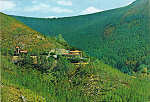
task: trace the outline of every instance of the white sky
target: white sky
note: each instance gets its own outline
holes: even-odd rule
[[[11,15],[27,16],[34,17],[43,17],[45,18],[50,17],[48,18],[55,17],[60,17],[75,16],[84,14],[88,14],[92,13],[99,12],[106,10],[117,8],[129,5],[130,4],[136,0],[0,0],[0,12],[2,12]]]

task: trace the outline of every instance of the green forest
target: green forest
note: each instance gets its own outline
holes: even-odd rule
[[[128,6],[103,12],[92,14],[80,16],[71,17],[57,18],[50,19],[48,18],[35,18],[15,16],[11,16],[21,21],[33,29],[38,31],[47,36],[55,36],[59,34],[62,34],[65,39],[70,45],[78,48],[85,51],[89,56],[95,57],[101,60],[106,64],[119,69],[120,70],[125,73],[131,74],[134,72],[132,71],[137,72],[140,66],[144,64],[150,68],[150,62],[149,64],[150,58],[150,44],[149,46],[150,40],[150,27],[149,29],[150,23],[150,5],[149,0],[137,0],[130,5]]]
[[[0,82],[1,94],[0,98],[1,102],[150,102],[150,96],[150,47],[149,43],[150,39],[150,19],[149,10],[150,4],[149,0],[137,0],[137,1],[128,6],[120,8],[99,13],[81,16],[52,19],[35,18],[5,15],[4,13],[0,13],[0,36],[1,40],[0,61],[0,67],[1,77]],[[83,53],[82,56],[90,59],[86,65],[82,64],[76,65],[73,63],[66,57],[60,54],[56,57],[51,57],[47,52],[54,49],[65,49],[65,51],[79,51]],[[21,48],[22,53],[17,51],[16,48]],[[13,61],[13,58],[18,58],[20,61]],[[51,52],[52,56],[56,55],[55,52]],[[36,64],[34,58],[31,57],[36,57]]]

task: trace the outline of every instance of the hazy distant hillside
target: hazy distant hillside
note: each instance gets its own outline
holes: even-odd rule
[[[99,13],[81,16],[73,17],[69,17],[56,19],[49,19],[21,17],[16,16],[15,18],[23,22],[27,25],[36,30],[44,34],[49,36],[54,35],[61,33],[64,37],[69,43],[70,44],[74,46],[82,49],[86,51],[90,54],[89,55],[98,57],[102,60],[107,64],[111,65],[120,69],[124,72],[131,72],[132,70],[136,71],[138,67],[142,64],[149,65],[148,61],[150,60],[150,9],[150,1],[148,0],[137,0],[137,1],[126,7],[116,9],[103,12]]]

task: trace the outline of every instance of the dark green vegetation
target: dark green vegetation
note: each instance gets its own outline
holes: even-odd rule
[[[18,21],[12,17],[1,13],[0,15],[1,23],[0,21],[1,46],[1,54],[0,65],[1,77],[0,84],[2,96],[1,95],[2,102],[63,102],[150,102],[150,74],[148,70],[149,65],[145,63],[143,64],[141,63],[139,67],[137,67],[138,72],[132,74],[132,76],[125,74],[120,71],[105,64],[101,61],[95,58],[91,58],[91,62],[87,65],[83,66],[76,66],[70,63],[67,59],[62,56],[56,60],[53,58],[46,59],[46,56],[39,55],[39,53],[55,48],[64,48],[66,49],[71,48],[62,37],[61,35],[54,37],[48,37],[44,36],[28,27],[22,23]],[[22,55],[23,59],[22,61],[16,64],[12,64],[12,56],[16,46],[20,46],[24,49],[30,52],[26,55]],[[38,55],[38,63],[35,65],[33,65],[33,61],[29,54]]]
[[[91,56],[97,57],[107,64],[119,69],[123,72],[130,74],[134,73],[133,72],[133,71],[137,72],[140,66],[143,64],[149,67],[150,65],[150,26],[150,0],[137,0],[137,1],[128,6],[116,9],[88,15],[74,17],[58,18],[52,19],[34,18],[14,16],[17,19],[23,22],[27,25],[36,30],[46,35],[50,36],[54,36],[58,34],[62,34],[66,41],[70,44],[85,51]]]

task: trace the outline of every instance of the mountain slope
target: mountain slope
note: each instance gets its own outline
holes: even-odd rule
[[[36,51],[48,50],[54,48],[59,47],[57,48],[63,47],[62,45],[57,42],[54,38],[47,37],[47,38],[38,32],[33,30],[27,26],[20,22],[16,20],[16,19],[2,13],[0,13],[0,17],[1,21],[0,23],[1,27],[0,26],[1,41],[2,53],[4,52],[5,54],[5,49],[12,50],[17,46],[23,47],[22,48],[32,52],[33,50]]]
[[[43,33],[44,34],[49,36],[56,35],[61,33],[68,42],[72,45],[86,51],[91,55],[103,60],[105,63],[113,66],[116,67],[124,72],[128,72],[136,71],[140,64],[148,64],[147,61],[150,60],[150,44],[149,46],[150,40],[150,27],[149,29],[150,21],[150,10],[150,1],[148,0],[138,0],[128,6],[120,8],[102,12],[93,14],[74,17],[58,18],[51,19],[33,18],[14,16],[17,19],[23,22],[27,25],[36,30]]]
[[[87,65],[83,66],[75,66],[65,59],[60,57],[57,61],[55,67],[51,67],[54,60],[47,60],[40,58],[41,62],[37,63],[40,65],[40,70],[36,70],[38,66],[34,66],[29,58],[25,58],[24,65],[20,64],[13,64],[8,54],[2,54],[0,63],[1,77],[0,85],[2,88],[2,102],[13,102],[11,101],[19,102],[27,101],[36,102],[89,102],[87,101],[94,102],[136,102],[148,102],[150,99],[150,87],[149,76],[148,78],[149,73],[145,71],[140,75],[144,78],[130,76],[119,71],[107,65],[96,59],[91,58],[91,62]],[[4,29],[1,29],[1,34],[2,38],[0,39],[6,40],[2,44],[2,49],[8,49],[4,51],[13,49],[17,45],[19,41],[23,47],[30,50],[30,49],[38,51],[37,49],[44,50],[57,47],[63,47],[53,39],[44,37],[40,34],[38,32],[34,31],[20,22],[9,16],[2,14],[1,17],[3,18],[2,20],[1,27]],[[48,48],[42,45],[48,43],[55,45],[53,46],[48,46]],[[47,72],[42,72],[41,70],[46,70],[44,69],[48,66]],[[35,34],[38,34],[38,37],[32,38]],[[16,35],[17,36],[14,40],[13,37]],[[19,25],[16,28],[16,24]],[[28,40],[30,38],[33,40]]]
[[[68,100],[72,102],[84,102],[90,101],[92,102],[97,101],[108,102],[112,101],[119,102],[123,101],[124,102],[149,102],[150,98],[150,84],[149,80],[145,80],[145,78],[140,78],[142,79],[132,77],[128,75],[124,74],[117,70],[112,68],[109,66],[102,63],[98,61],[87,66],[76,69],[73,66],[67,65],[65,61],[61,62],[62,63],[61,65],[59,61],[57,64],[56,70],[59,69],[58,71],[52,70],[50,69],[49,73],[42,73],[38,71],[31,68],[22,68],[13,64],[4,56],[2,56],[1,65],[1,73],[2,71],[1,78],[2,96],[2,100],[7,102],[11,102],[13,100],[16,102],[22,102],[23,96],[25,100],[35,102],[65,102]]]

